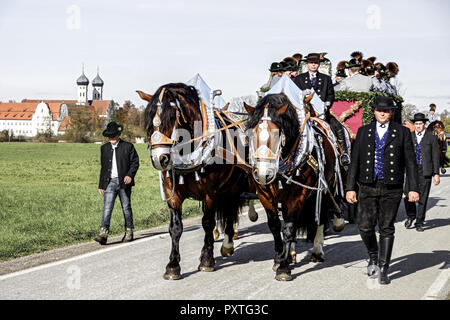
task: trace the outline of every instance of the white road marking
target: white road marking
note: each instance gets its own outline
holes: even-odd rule
[[[441,296],[450,293],[448,292],[443,292],[443,291],[447,285],[448,288],[450,285],[449,283],[450,279],[450,262],[447,262],[444,266],[442,271],[441,271],[439,275],[422,298],[422,300],[432,300],[446,298],[446,297]]]

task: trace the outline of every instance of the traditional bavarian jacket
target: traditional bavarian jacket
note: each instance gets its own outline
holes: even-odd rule
[[[403,185],[405,169],[410,183],[410,191],[418,191],[418,183],[416,159],[410,131],[406,128],[397,123],[391,121],[384,139],[380,138],[378,156],[382,158],[382,165],[377,168],[383,172],[382,177],[385,184],[390,185]],[[377,159],[376,148],[376,121],[359,128],[351,153],[352,157],[347,179],[346,191],[355,191],[357,188],[357,182],[364,184],[371,184],[376,181],[375,160]],[[381,180],[380,175],[377,179]]]
[[[323,102],[330,102],[330,109],[334,101],[334,88],[331,77],[325,74],[316,71],[316,79],[317,79],[315,84],[314,89],[317,94]],[[311,89],[313,88],[311,81],[309,72],[306,72],[299,75],[293,79],[294,83],[302,90]]]
[[[422,133],[423,137],[418,144],[417,132],[415,131],[411,132],[412,139],[416,156],[415,157],[418,167],[423,167],[423,176],[431,176],[439,173],[440,163],[440,157],[437,137],[428,132],[425,129]]]
[[[359,73],[356,73],[351,76],[346,78],[333,88],[337,91],[343,91],[362,92],[366,92],[373,91],[374,84],[371,78],[367,76],[365,76]]]

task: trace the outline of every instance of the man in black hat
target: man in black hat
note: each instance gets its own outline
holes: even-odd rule
[[[102,145],[101,150],[101,167],[99,183],[99,192],[104,198],[104,206],[101,223],[100,232],[94,239],[102,245],[106,244],[109,230],[111,216],[114,206],[115,198],[119,195],[125,220],[125,234],[121,241],[125,242],[132,241],[134,228],[131,204],[131,189],[134,185],[134,178],[139,167],[139,157],[132,143],[124,141],[119,138],[123,130],[123,126],[119,125],[115,122],[110,122],[107,127],[103,132],[103,136],[108,137],[110,141]]]
[[[326,120],[330,125],[344,154],[341,158],[341,163],[345,166],[349,164],[349,160],[348,151],[345,133],[343,126],[330,112],[334,99],[334,87],[330,76],[318,72],[318,67],[319,69],[321,55],[317,53],[311,53],[306,56],[306,60],[308,68],[308,72],[302,73],[293,79],[294,83],[302,90],[314,90],[324,104],[321,106],[314,106],[316,110],[319,114],[324,114]]]
[[[387,97],[377,96],[372,106],[376,121],[359,128],[352,151],[351,163],[347,178],[346,198],[349,203],[358,203],[358,226],[362,240],[368,250],[369,260],[367,271],[369,276],[374,275],[379,269],[379,284],[386,284],[390,282],[387,272],[390,262],[394,239],[394,223],[402,196],[405,168],[409,183],[407,191],[409,201],[414,202],[418,201],[417,166],[410,131],[398,123],[391,121],[396,106],[391,98]],[[376,238],[375,229],[377,221],[380,235],[379,246]],[[358,199],[356,192],[358,182],[359,184]]]
[[[407,215],[407,219],[405,222],[405,227],[410,228],[414,220],[416,220],[415,225],[417,231],[424,231],[423,227],[427,206],[427,202],[431,186],[431,181],[433,178],[433,183],[437,186],[440,182],[439,172],[440,162],[439,163],[440,158],[437,137],[433,135],[425,130],[425,124],[428,120],[423,113],[416,113],[411,121],[414,123],[415,129],[411,134],[415,152],[415,158],[417,163],[418,171],[419,197],[418,205],[416,210],[416,204],[409,202],[405,197],[405,207]],[[407,176],[405,184],[405,190],[408,190],[409,181]]]
[[[351,54],[352,58],[347,64],[347,68],[349,73],[348,77],[337,84],[334,89],[338,91],[368,92],[374,90],[373,82],[372,79],[367,76],[360,73],[362,66],[362,60],[363,56],[361,52],[356,51]]]

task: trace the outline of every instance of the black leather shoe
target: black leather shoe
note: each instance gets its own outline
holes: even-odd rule
[[[417,226],[416,227],[416,231],[421,232],[425,231],[424,230],[423,226],[419,225]]]
[[[404,222],[406,223],[404,224],[407,229],[409,229],[411,226],[414,220],[415,219],[410,218],[406,218],[408,219]]]

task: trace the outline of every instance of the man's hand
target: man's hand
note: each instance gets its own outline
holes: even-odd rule
[[[355,191],[347,191],[346,196],[346,200],[351,204],[355,203],[357,202],[356,193]]]
[[[101,196],[104,196],[104,190],[103,189],[99,189],[99,192]]]
[[[411,202],[415,202],[419,201],[419,193],[414,191],[410,191],[408,194],[408,199],[409,197],[408,201]]]
[[[433,177],[433,181],[434,185],[439,185],[440,181],[440,176],[437,174],[436,173]]]
[[[125,184],[130,184],[132,182],[132,178],[128,176],[125,176],[124,181]]]

